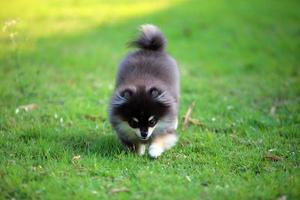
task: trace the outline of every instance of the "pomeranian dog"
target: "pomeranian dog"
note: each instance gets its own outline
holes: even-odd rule
[[[159,157],[162,153],[175,145],[178,139],[176,132],[178,122],[179,86],[179,71],[175,60],[165,52],[166,41],[164,36],[156,26],[148,24],[140,26],[140,36],[135,40],[129,43],[129,45],[137,48],[137,51],[128,54],[121,62],[119,66],[116,78],[115,90],[111,99],[109,110],[110,123],[116,132],[120,141],[126,149],[134,151],[140,155],[144,155],[147,147],[149,147],[149,156],[153,158]]]

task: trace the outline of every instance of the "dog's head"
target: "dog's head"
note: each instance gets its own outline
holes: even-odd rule
[[[169,111],[170,105],[170,101],[166,93],[160,89],[156,87],[151,87],[147,89],[145,88],[126,88],[121,90],[116,93],[112,101],[113,108],[112,112],[122,120],[121,124],[123,129],[129,129],[136,134],[139,139],[144,140],[149,139],[154,130],[160,121]]]

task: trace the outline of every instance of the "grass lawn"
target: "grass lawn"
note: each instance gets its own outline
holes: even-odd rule
[[[186,1],[125,1],[65,0],[38,1],[30,0],[12,0],[0,2],[0,135],[0,199],[197,199],[300,199],[300,11],[300,2],[296,0],[279,1],[265,0],[242,1],[238,0]],[[167,51],[178,60],[181,73],[181,96],[179,133],[180,139],[178,145],[156,160],[127,153],[122,150],[107,120],[107,105],[114,86],[114,77],[119,60],[130,50],[125,47],[126,42],[136,35],[138,26],[145,23],[153,23],[161,28],[168,40]],[[200,121],[201,125],[191,125],[183,131],[183,118],[188,108],[194,102],[192,117]]]

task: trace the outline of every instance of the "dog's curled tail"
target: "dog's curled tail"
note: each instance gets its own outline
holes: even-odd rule
[[[159,29],[159,28],[154,25],[150,24],[140,25],[140,36],[135,40],[129,43],[130,46],[132,46],[145,50],[159,51],[163,51],[166,45],[166,41],[165,38]]]

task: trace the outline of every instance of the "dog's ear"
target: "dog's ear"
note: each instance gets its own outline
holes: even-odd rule
[[[132,96],[134,94],[133,90],[129,89],[125,89],[119,92],[116,92],[116,94],[113,99],[112,102],[113,105],[118,106],[122,105],[127,102],[128,102],[128,101]]]
[[[164,105],[165,106],[167,106],[171,104],[171,100],[168,96],[166,92],[167,91],[163,91],[155,87],[153,87],[148,90],[149,95],[155,100],[155,101],[160,103]]]

